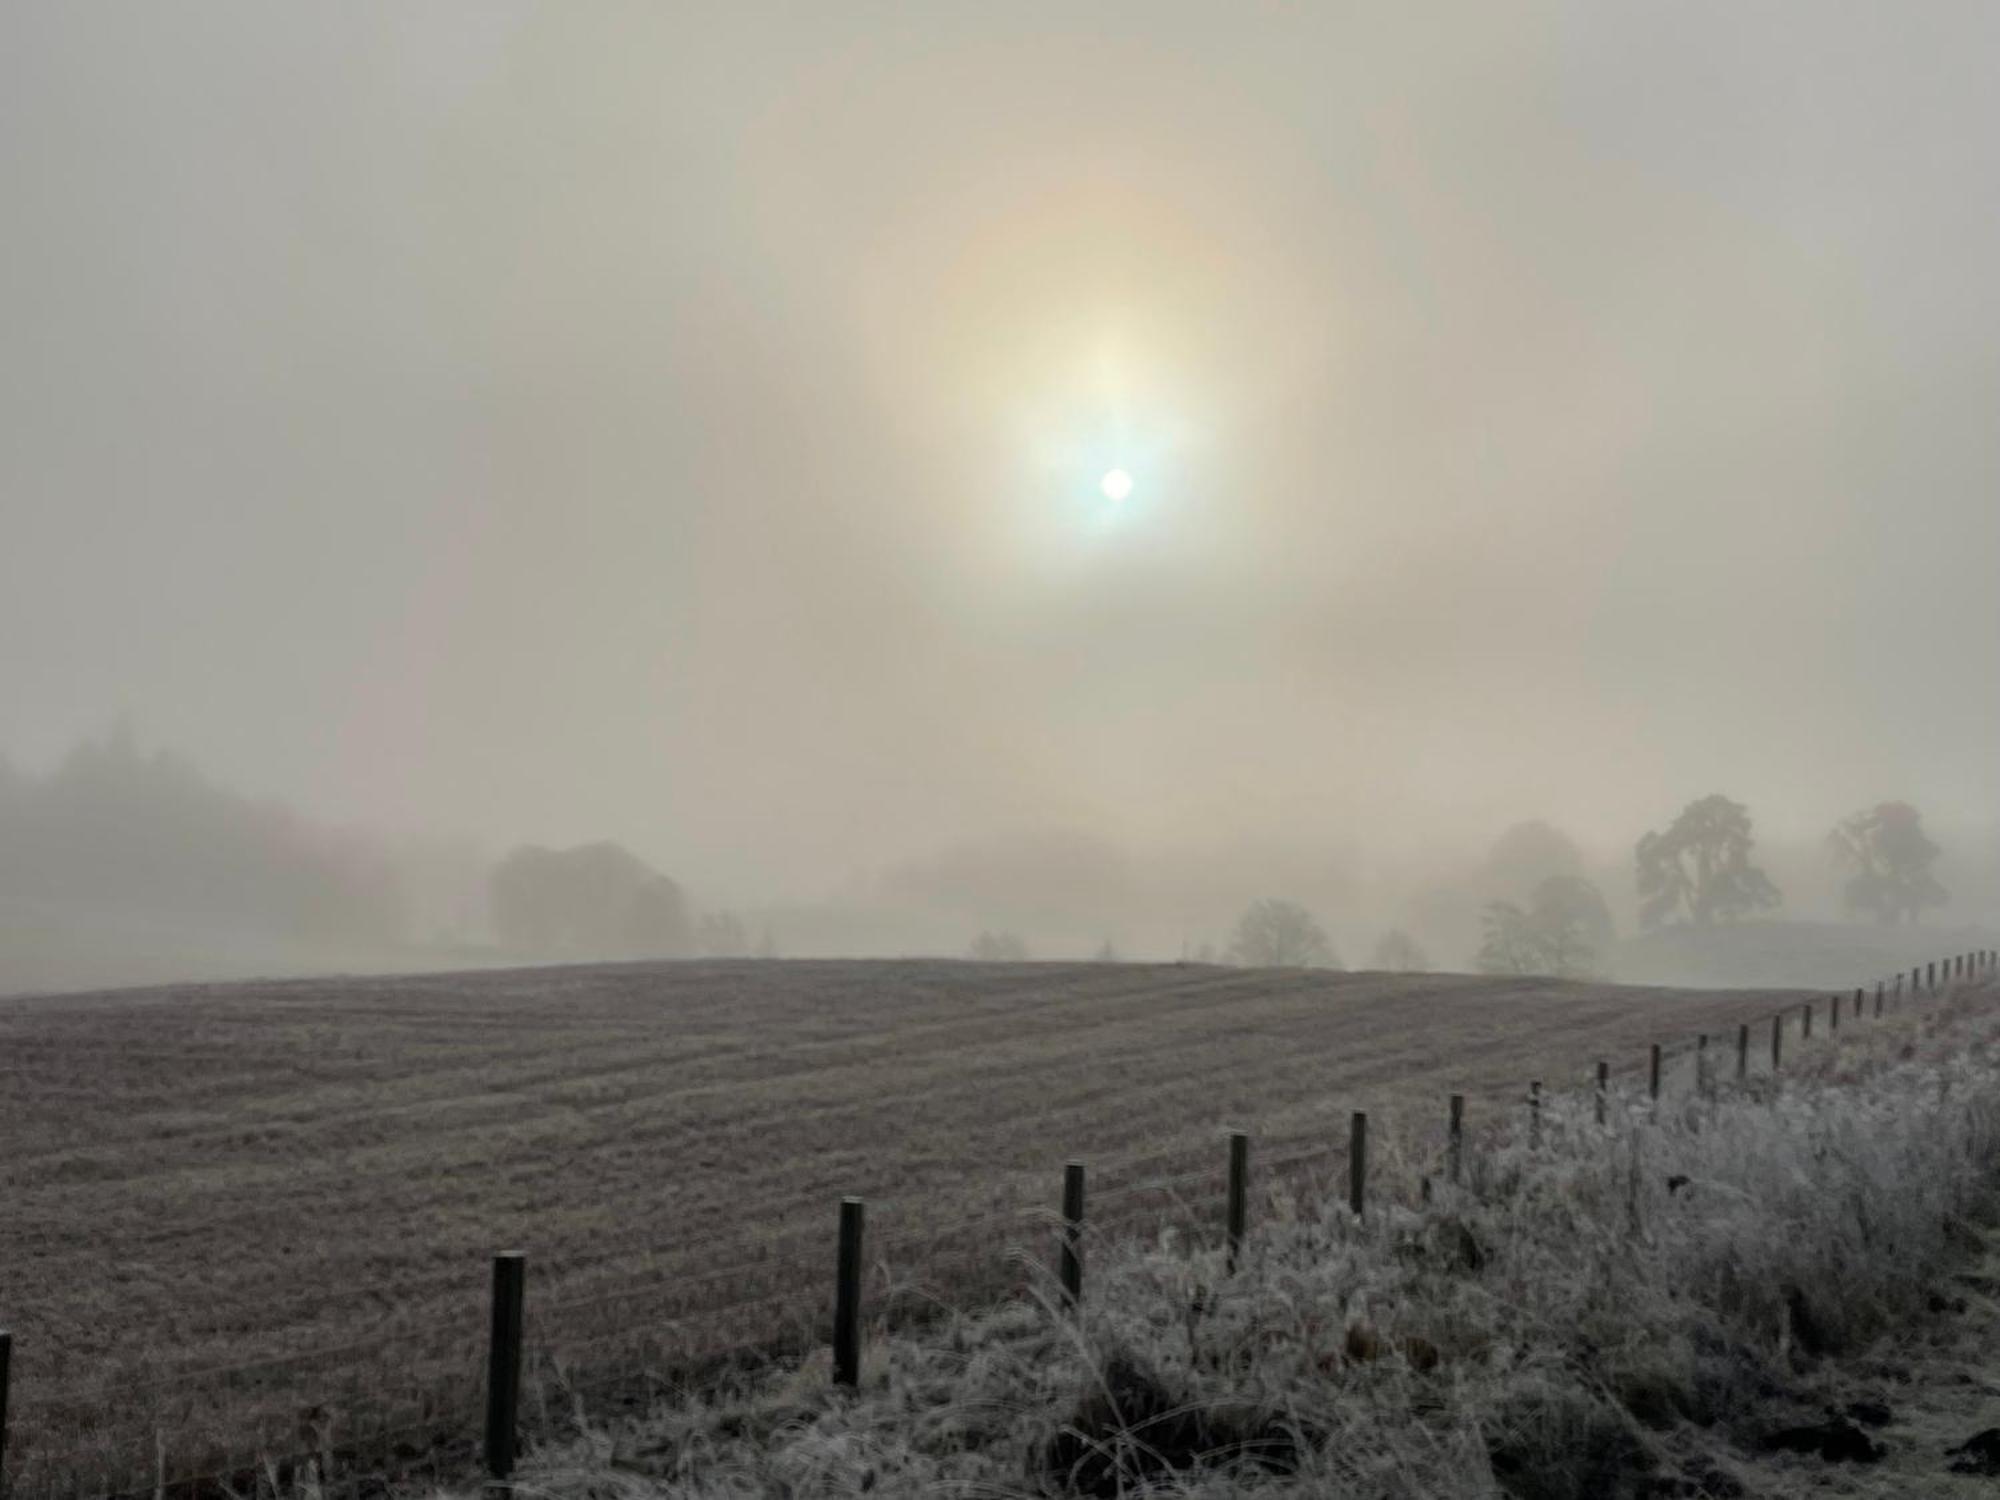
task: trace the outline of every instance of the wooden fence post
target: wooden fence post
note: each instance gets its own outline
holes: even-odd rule
[[[6,1456],[8,1421],[8,1402],[10,1375],[12,1334],[7,1330],[0,1327],[0,1494],[5,1492]]]
[[[851,1389],[858,1386],[860,1370],[860,1313],[864,1215],[864,1199],[848,1195],[840,1201],[833,1338],[833,1382]]]
[[[1082,1239],[1085,1210],[1085,1165],[1079,1161],[1065,1164],[1062,1204],[1063,1227],[1060,1266],[1061,1287],[1066,1302],[1073,1308],[1080,1307],[1082,1286]]]
[[[1656,1109],[1660,1095],[1661,1079],[1661,1060],[1662,1050],[1660,1044],[1654,1043],[1650,1046],[1649,1065],[1649,1102]]]
[[[1349,1204],[1351,1212],[1358,1221],[1364,1216],[1366,1188],[1367,1150],[1367,1113],[1355,1110],[1351,1116],[1349,1151]]]
[[[1750,1027],[1748,1023],[1740,1023],[1738,1032],[1736,1077],[1739,1083],[1747,1080],[1750,1040]]]
[[[1461,1181],[1463,1147],[1464,1095],[1455,1092],[1449,1099],[1448,1132],[1448,1178],[1455,1188]]]
[[[525,1254],[519,1250],[497,1253],[493,1259],[484,1454],[487,1472],[495,1488],[506,1490],[518,1453],[518,1416],[524,1320]]]
[[[1232,1130],[1229,1134],[1228,1172],[1226,1210],[1227,1229],[1226,1271],[1233,1274],[1237,1266],[1246,1232],[1248,1156],[1249,1136],[1244,1132]]]
[[[1707,1053],[1708,1038],[1705,1031],[1698,1034],[1695,1062],[1697,1093],[1706,1097],[1710,1091],[1710,1080]]]
[[[1781,1064],[1783,1013],[1780,1012],[1772,1016],[1771,1055],[1772,1072],[1777,1072]]]
[[[1878,980],[1875,987],[1874,1006],[1874,1015],[1876,1019],[1880,1019],[1884,1012],[1885,987],[1882,981]]]
[[[1864,992],[1862,987],[1857,987],[1854,996],[1854,1017],[1857,1021],[1862,1018],[1864,1007]]]
[[[1608,1062],[1599,1059],[1596,1068],[1595,1114],[1597,1124],[1602,1127],[1607,1123],[1609,1082],[1609,1069]]]
[[[1928,993],[1935,993],[1937,987],[1936,964],[1934,960],[1926,965],[1926,988]]]
[[[1813,1004],[1808,1002],[1802,1005],[1802,1041],[1811,1039],[1812,1033]]]
[[[1541,1142],[1542,1120],[1542,1083],[1539,1079],[1531,1081],[1529,1092],[1530,1122],[1530,1148],[1538,1148]]]
[[[1830,1033],[1837,1034],[1840,1025],[1842,996],[1836,995],[1829,997],[1829,1027]]]

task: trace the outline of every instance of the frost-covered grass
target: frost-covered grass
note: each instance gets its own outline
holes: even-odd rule
[[[1686,1099],[1597,1128],[1586,1099],[1551,1099],[1540,1146],[1505,1141],[1470,1157],[1466,1187],[1355,1223],[1340,1204],[1297,1204],[1259,1226],[1235,1275],[1216,1252],[1144,1244],[1092,1245],[1085,1312],[1072,1319],[1050,1294],[955,1317],[912,1336],[873,1342],[858,1393],[833,1390],[821,1362],[768,1371],[740,1388],[683,1401],[530,1457],[521,1478],[528,1492],[554,1495],[843,1496],[1113,1494],[1581,1497],[1734,1494],[1728,1474],[1771,1409],[1811,1390],[1817,1368],[1917,1314],[1987,1208],[2000,1137],[2000,1030],[1988,990],[1970,990],[1938,1013],[1859,1029],[1799,1056],[1781,1082]]]

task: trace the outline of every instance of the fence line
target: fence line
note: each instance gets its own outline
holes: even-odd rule
[[[727,1254],[733,1264],[695,1277],[665,1267],[612,1289],[532,1305],[527,1298],[529,1261],[517,1251],[495,1257],[484,1348],[483,1420],[478,1446],[489,1479],[504,1487],[522,1444],[519,1425],[524,1370],[536,1375],[534,1396],[546,1412],[551,1378],[571,1397],[644,1383],[654,1389],[681,1384],[667,1367],[614,1371],[582,1384],[571,1377],[576,1357],[615,1345],[658,1342],[659,1325],[619,1330],[567,1346],[552,1321],[666,1294],[683,1299],[712,1287],[770,1279],[810,1268],[809,1259],[757,1253],[812,1240],[815,1232],[802,1228],[761,1235],[713,1236],[676,1249],[675,1260]],[[169,1476],[164,1461],[145,1484],[96,1490],[108,1500],[177,1500],[220,1488],[256,1488],[259,1476],[312,1475],[323,1490],[366,1486],[417,1471],[452,1447],[473,1450],[461,1409],[455,1408],[343,1443],[273,1453],[255,1442],[250,1462]],[[1130,1228],[1117,1207],[1160,1195],[1201,1214],[1182,1192],[1224,1186],[1213,1229],[1223,1250],[1225,1275],[1236,1268],[1248,1238],[1252,1184],[1277,1183],[1314,1166],[1330,1166],[1331,1140],[1267,1158],[1254,1153],[1248,1132],[1230,1131],[1226,1160],[1149,1180],[1104,1185],[1100,1166],[1089,1198],[1099,1224]],[[171,1394],[191,1400],[200,1384],[309,1370],[441,1335],[461,1358],[478,1347],[463,1321],[397,1328],[375,1337],[241,1363],[53,1389],[36,1402],[36,1413],[109,1400],[128,1402]],[[1064,1303],[1080,1309],[1085,1299],[1085,1162],[1064,1167],[1060,1210],[1024,1205],[884,1236],[873,1249],[878,1262],[892,1250],[937,1249],[947,1240],[1008,1226],[1045,1228],[1059,1241],[1059,1286]],[[839,1202],[830,1339],[834,1381],[849,1388],[859,1382],[867,1244],[863,1201],[849,1196]],[[1646,1077],[1645,1112],[1657,1111],[1668,1065],[1692,1057],[1696,1094],[1712,1091],[1719,1065],[1706,1033],[1650,1045],[1645,1058],[1596,1064],[1594,1129],[1611,1125],[1612,1081]],[[1980,949],[1917,966],[1873,982],[1875,1017],[1995,974],[2000,954]],[[1812,1038],[1816,1002],[1792,1002],[1737,1023],[1734,1078],[1748,1082],[1753,1027],[1771,1023],[1770,1078],[1781,1073],[1788,1019],[1796,1010],[1799,1039]],[[0,1328],[0,1497],[21,1500],[24,1457],[9,1442],[13,1337]],[[1347,1210],[1360,1223],[1370,1203],[1369,1115],[1356,1109],[1347,1131]],[[819,1300],[804,1290],[766,1291],[731,1302],[704,1303],[690,1316],[665,1320],[684,1337],[703,1321],[721,1325],[726,1314]],[[1442,1120],[1441,1176],[1450,1188],[1461,1186],[1467,1158],[1466,1095],[1452,1093]],[[1531,1146],[1542,1140],[1545,1112],[1542,1077],[1503,1115],[1482,1120],[1474,1130],[1502,1132],[1525,1102]],[[1833,1042],[1867,1017],[1867,986],[1857,986],[1849,1014],[1845,990],[1827,996],[1826,1033]],[[52,1457],[37,1453],[44,1491],[82,1492]],[[366,1444],[383,1455],[382,1465],[362,1473],[355,1466]],[[398,1465],[396,1451],[421,1434],[427,1448]],[[431,1409],[439,1393],[435,1385],[417,1387],[418,1404]],[[1634,1118],[1635,1104],[1620,1088],[1618,1118]],[[1434,1188],[1427,1171],[1418,1178],[1426,1201]],[[1404,1166],[1435,1159],[1422,1148]],[[15,1399],[10,1417],[18,1425],[24,1406]]]

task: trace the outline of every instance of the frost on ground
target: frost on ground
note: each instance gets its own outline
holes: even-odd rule
[[[833,1390],[820,1363],[769,1371],[737,1389],[669,1406],[530,1456],[520,1478],[530,1493],[558,1496],[1125,1495],[1650,1497],[1990,1493],[1979,1444],[1949,1452],[2000,1420],[2000,1390],[1970,1342],[2000,1329],[1986,1223],[2000,1138],[2000,1030],[1988,990],[1968,990],[1936,1015],[1894,1022],[1807,1054],[1784,1080],[1692,1098],[1598,1128],[1585,1101],[1551,1101],[1540,1145],[1504,1141],[1472,1157],[1463,1189],[1438,1191],[1427,1207],[1386,1208],[1359,1226],[1335,1202],[1276,1204],[1232,1275],[1216,1252],[1134,1245],[1092,1246],[1084,1316],[1066,1317],[1053,1296],[1001,1306],[872,1346],[859,1392]]]

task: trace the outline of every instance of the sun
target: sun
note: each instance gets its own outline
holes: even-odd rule
[[[1105,497],[1114,503],[1122,502],[1131,494],[1133,487],[1133,479],[1129,472],[1121,468],[1113,468],[1104,474],[1100,482],[1100,488]]]

